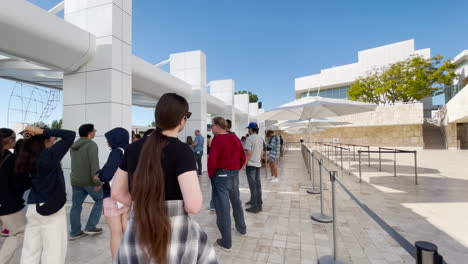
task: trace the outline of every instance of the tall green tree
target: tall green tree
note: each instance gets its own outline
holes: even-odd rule
[[[53,120],[51,124],[51,128],[54,129],[61,129],[62,127],[63,120],[61,119],[59,120]]]
[[[252,103],[258,103],[259,110],[261,107],[262,109],[262,104],[261,100],[259,103],[258,95],[256,94],[251,93],[253,92],[242,90],[244,91],[235,92],[235,94],[248,94],[249,96],[249,102]]]
[[[49,128],[49,127],[45,122],[41,121],[37,121],[35,122],[30,124],[30,125],[40,128]]]
[[[458,76],[455,72],[456,65],[452,63],[448,60],[444,61],[442,56],[437,56],[427,59],[420,56],[413,56],[405,60],[397,62],[369,73],[364,77],[359,78],[353,83],[348,91],[349,99],[378,104],[394,104],[400,102],[414,102],[420,100],[425,97],[437,95],[443,93],[444,85],[450,85],[454,79]]]

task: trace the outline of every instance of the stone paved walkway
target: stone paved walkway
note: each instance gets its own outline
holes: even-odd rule
[[[312,221],[309,216],[320,211],[319,195],[307,194],[303,186],[311,184],[300,151],[290,150],[285,155],[280,165],[280,183],[263,182],[264,202],[264,211],[258,215],[245,213],[248,230],[247,238],[233,234],[233,250],[228,253],[217,250],[219,263],[317,263],[317,259],[332,253],[332,224],[324,224]],[[337,188],[338,258],[346,263],[395,263],[414,263],[414,259],[404,250],[365,213],[349,197],[342,189]],[[365,182],[357,185],[355,176],[346,176],[345,184],[356,184],[349,187],[361,198],[366,196],[370,200],[375,199],[375,203],[369,202],[369,206],[384,218],[392,217],[396,222],[392,224],[404,230],[407,223],[423,217],[417,216],[394,201],[393,195],[389,196]],[[103,219],[100,223],[105,230],[104,234],[69,242],[67,263],[110,263],[109,240],[109,233]],[[205,175],[201,180],[204,197],[204,210],[194,217],[207,233],[211,244],[220,235],[215,223],[215,214],[211,214],[207,209],[210,196],[210,183]],[[241,172],[240,180],[241,198],[244,203],[250,198],[245,173]],[[330,188],[324,191],[324,207],[327,214],[331,213]],[[431,236],[447,235],[443,232],[432,233],[434,229],[423,227]],[[83,217],[89,212],[90,205],[86,205],[83,211]],[[13,263],[18,263],[18,253]],[[264,179],[264,170],[262,170],[262,179]]]

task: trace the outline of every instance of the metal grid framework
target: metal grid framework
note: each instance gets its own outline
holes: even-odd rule
[[[54,111],[62,100],[62,91],[31,85],[19,82],[16,82],[13,88],[9,99],[7,121],[9,127],[18,126],[18,125],[23,126],[26,124],[46,124]]]

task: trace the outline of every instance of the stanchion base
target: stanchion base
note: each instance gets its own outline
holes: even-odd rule
[[[312,194],[320,194],[320,188],[318,187],[310,187],[309,189],[308,187],[307,193]]]
[[[320,264],[343,264],[346,262],[343,262],[337,259],[333,259],[335,258],[332,256],[325,256],[318,259],[317,263]]]
[[[322,213],[318,213],[316,214],[312,214],[311,217],[312,220],[323,223],[329,223],[333,222],[333,218],[329,216],[321,214]]]

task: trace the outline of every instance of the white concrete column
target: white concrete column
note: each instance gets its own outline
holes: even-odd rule
[[[203,170],[206,171],[206,152],[207,120],[206,81],[207,68],[206,67],[206,55],[201,51],[190,51],[192,52],[187,52],[172,54],[170,56],[170,73],[176,77],[185,81],[192,86],[192,96],[188,99],[189,103],[189,108],[192,115],[187,124],[186,127],[179,136],[180,139],[185,142],[187,136],[191,136],[194,137],[194,131],[199,129],[205,139],[204,152],[202,163],[203,163]]]
[[[218,99],[222,100],[226,105],[224,111],[220,114],[223,118],[231,120],[232,124],[232,131],[235,132],[236,124],[235,112],[234,107],[234,101],[235,81],[231,79],[225,79],[227,80],[222,80],[210,81],[210,94]]]
[[[259,135],[263,137],[265,140],[266,125],[264,120],[258,120],[257,118],[257,120],[259,127]],[[266,111],[263,109],[258,109],[258,115],[262,114]]]
[[[100,165],[105,164],[109,151],[104,133],[115,127],[123,127],[131,132],[131,115],[132,93],[131,77],[132,35],[132,0],[122,0],[118,1],[112,0],[89,1],[77,0],[65,0],[64,16],[65,20],[93,34],[96,38],[96,51],[95,56],[75,73],[64,75],[63,94],[63,128],[77,131],[80,125],[87,123],[93,123],[98,132],[95,141],[99,147]],[[63,163],[66,177],[69,177],[70,161],[67,157]]]
[[[251,122],[255,122],[257,120],[256,118],[258,114],[258,103],[249,103],[249,113],[251,121]]]
[[[239,119],[237,120],[239,121],[236,126],[236,133],[240,135],[244,135],[247,133],[245,128],[247,127],[250,121],[249,114],[249,95],[247,94],[238,94],[234,96],[234,106],[242,112]]]

